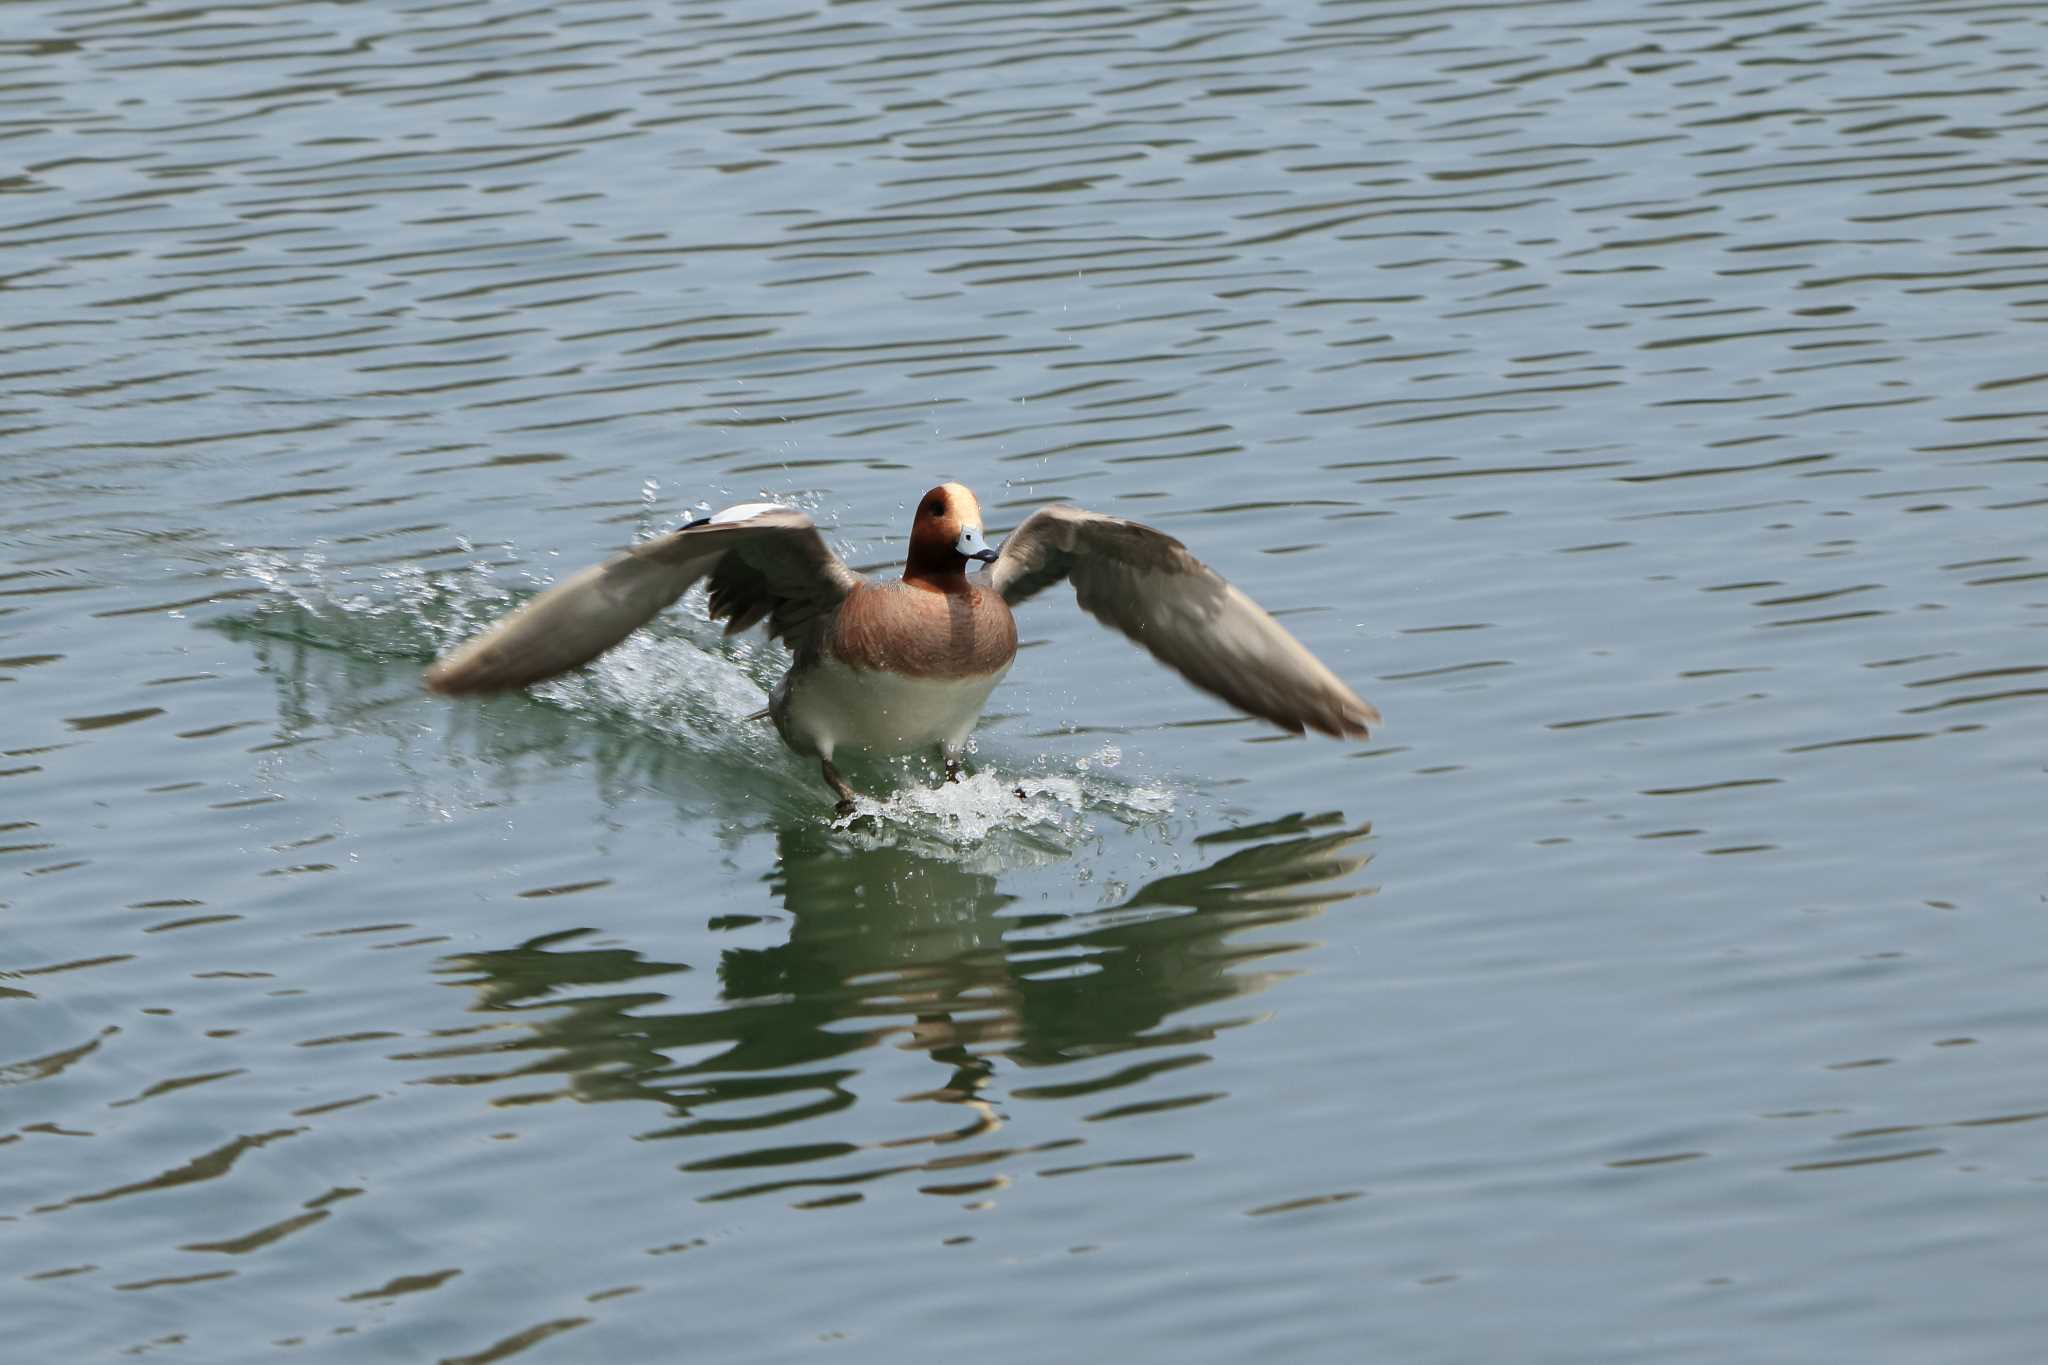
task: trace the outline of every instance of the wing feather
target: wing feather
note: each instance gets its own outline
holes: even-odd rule
[[[745,625],[770,615],[779,635],[833,608],[861,578],[833,555],[808,517],[790,508],[756,504],[696,523],[625,551],[554,586],[433,664],[423,678],[428,690],[451,695],[501,691],[528,686],[590,662],[656,616],[707,574],[713,578],[713,611]],[[722,611],[719,580],[727,566],[738,566],[725,576]]]
[[[1381,716],[1255,602],[1192,555],[1180,541],[1142,523],[1055,504],[1035,511],[1008,537],[991,572],[991,585],[1015,606],[1065,578],[1072,581],[1080,607],[1128,637],[1201,689],[1298,735],[1309,728],[1334,737],[1365,738]]]

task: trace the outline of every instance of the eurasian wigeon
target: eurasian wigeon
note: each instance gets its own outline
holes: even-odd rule
[[[1017,653],[1013,606],[1068,578],[1083,609],[1132,639],[1197,687],[1298,735],[1309,728],[1339,738],[1365,738],[1380,716],[1251,599],[1190,554],[1180,541],[1138,522],[1058,504],[1037,509],[994,551],[984,543],[981,508],[965,485],[948,482],[925,493],[917,509],[901,580],[874,582],[843,564],[804,513],[771,502],[737,505],[619,554],[558,584],[428,668],[424,684],[439,694],[470,694],[525,687],[587,663],[657,615],[708,574],[710,613],[732,634],[762,621],[795,652],[792,666],[775,688],[766,712],[791,750],[817,759],[845,815],[855,795],[832,761],[841,748],[894,755],[936,745],[955,781],[968,734]],[[992,566],[970,579],[973,560]]]

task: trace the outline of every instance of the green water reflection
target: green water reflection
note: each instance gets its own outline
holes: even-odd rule
[[[1187,1095],[1150,1101],[1145,1081],[1208,1060],[1200,1047],[1251,1017],[1203,1008],[1257,993],[1287,974],[1286,956],[1312,944],[1279,931],[1371,890],[1348,882],[1372,857],[1363,845],[1370,830],[1331,813],[1218,834],[1200,846],[1211,862],[1149,882],[1110,908],[1029,913],[972,859],[899,844],[872,844],[813,820],[780,827],[771,889],[788,914],[784,942],[717,950],[715,1001],[687,1009],[652,984],[691,968],[627,948],[580,946],[588,931],[567,931],[445,960],[444,971],[477,994],[476,1011],[517,1020],[524,1032],[420,1055],[422,1060],[463,1060],[466,1069],[439,1075],[443,1082],[557,1079],[530,1097],[650,1101],[669,1117],[643,1137],[713,1139],[759,1133],[737,1148],[682,1162],[689,1172],[735,1171],[841,1161],[875,1149],[957,1144],[996,1133],[1009,1100],[1100,1102],[1102,1091],[1134,1090],[1118,1114],[1189,1103]],[[877,1140],[862,1135],[877,1125],[850,1117],[862,1097],[863,1053],[885,1044],[926,1055],[932,1064],[927,1086],[893,1098],[950,1106],[916,1133]],[[956,1156],[718,1188],[709,1198],[844,1183],[971,1160]],[[1017,1085],[1018,1075],[1126,1053],[1142,1054],[1074,1077]]]

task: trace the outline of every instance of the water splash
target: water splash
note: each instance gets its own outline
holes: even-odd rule
[[[930,784],[908,781],[885,796],[858,796],[853,813],[835,820],[835,827],[878,842],[893,842],[896,833],[908,830],[956,849],[971,849],[996,836],[1069,850],[1098,836],[1093,820],[1106,817],[1125,827],[1156,823],[1174,812],[1175,792],[1162,785],[1132,785],[1101,776],[1086,758],[1074,761],[1071,773],[1056,771],[1045,760],[1023,775],[997,770],[982,770],[958,781]]]
[[[589,666],[530,689],[528,696],[549,708],[710,761],[708,771],[746,771],[777,779],[757,796],[801,800],[816,790],[822,816],[830,810],[812,764],[789,754],[771,723],[755,718],[789,661],[782,646],[748,636],[728,636],[710,616],[701,587]],[[1109,742],[1080,757],[1008,753],[1000,742],[980,735],[969,745],[982,770],[958,782],[938,783],[936,767],[925,754],[855,764],[863,794],[853,815],[833,823],[859,844],[915,844],[956,854],[985,846],[1003,862],[1034,853],[1061,857],[1102,836],[1101,820],[1124,830],[1157,823],[1174,813],[1179,794],[1173,787],[1115,773],[1123,753]],[[263,587],[254,609],[216,620],[218,626],[411,670],[473,635],[548,585],[530,572],[525,587],[503,583],[498,566],[482,558],[455,572],[428,572],[416,566],[377,569],[374,578],[336,568],[318,550],[291,555],[268,549],[235,551],[236,574]]]

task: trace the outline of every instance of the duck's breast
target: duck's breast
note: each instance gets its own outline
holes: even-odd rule
[[[1016,627],[1009,606],[999,594],[980,584],[964,581],[957,590],[941,591],[905,583],[865,584],[845,598],[824,634],[824,653],[853,668],[925,679],[961,679],[985,677],[1007,668],[1016,653]]]
[[[893,755],[939,744],[956,751],[968,736],[988,697],[1008,669],[1016,651],[1016,630],[1007,602],[990,590],[973,584],[964,592],[938,592],[900,584],[865,585],[849,595],[819,635],[818,646],[791,674],[777,693],[775,716],[784,738],[794,749],[830,758],[840,747]]]

